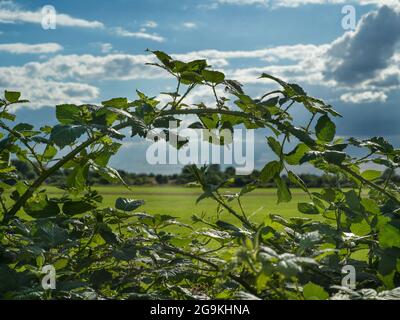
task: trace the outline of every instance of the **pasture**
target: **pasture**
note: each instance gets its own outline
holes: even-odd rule
[[[121,186],[96,186],[92,188],[96,190],[103,196],[103,207],[114,207],[115,201],[118,197],[123,197],[135,199],[143,199],[146,203],[136,211],[140,212],[144,212],[152,214],[167,214],[178,218],[179,221],[185,223],[191,223],[191,218],[194,214],[199,215],[205,214],[206,218],[214,221],[218,218],[228,222],[237,222],[230,214],[224,211],[218,217],[216,212],[217,204],[211,199],[206,199],[196,204],[196,200],[203,191],[199,188],[194,188],[175,186],[131,186],[131,190]],[[310,218],[310,215],[304,215],[297,210],[297,203],[310,201],[307,195],[300,189],[292,189],[293,199],[291,202],[277,204],[276,189],[257,189],[252,192],[247,194],[242,197],[242,206],[247,216],[251,217],[252,221],[261,222],[269,218],[269,214],[279,214],[285,217],[306,217]],[[45,186],[44,188],[50,197],[55,196],[60,196],[65,192],[53,186]],[[231,188],[227,189],[223,189],[224,194],[234,194],[239,192],[240,188]],[[240,210],[236,201],[233,201],[233,206],[236,210]],[[320,216],[313,216],[313,218],[320,219]]]

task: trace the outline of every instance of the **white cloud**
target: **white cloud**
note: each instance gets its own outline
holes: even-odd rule
[[[221,51],[217,50],[204,50],[186,53],[184,54],[176,54],[172,55],[175,59],[179,59],[186,61],[197,59],[207,59],[210,64],[214,67],[225,67],[230,64],[229,60],[234,59],[259,59],[268,62],[277,62],[283,60],[301,61],[307,58],[314,58],[326,51],[329,46],[325,45],[318,46],[314,45],[310,45],[296,44],[298,45],[286,46],[281,46],[256,50]]]
[[[146,29],[142,29],[136,32],[129,31],[123,28],[119,27],[118,27],[114,29],[116,35],[124,37],[130,37],[134,38],[145,39],[158,42],[164,42],[166,39],[154,33],[148,33],[147,34]]]
[[[85,103],[89,102],[94,103],[99,94],[99,89],[89,83],[96,80],[116,80],[120,81],[138,79],[150,79],[168,77],[168,75],[156,69],[145,65],[145,63],[154,61],[152,56],[148,55],[109,54],[104,56],[82,55],[58,55],[43,62],[30,62],[20,66],[8,66],[0,67],[0,87],[20,91],[32,102],[31,106],[36,107],[52,105],[58,104],[63,101],[67,101],[73,103]]]
[[[217,3],[221,4],[240,5],[259,5],[266,6],[269,4],[269,0],[218,0]]]
[[[215,2],[203,7],[211,9],[216,9],[220,5],[238,5],[242,6],[249,5],[254,5],[259,6],[268,7],[273,9],[282,7],[291,8],[296,8],[305,5],[326,5],[339,4],[370,5],[374,5],[381,6],[386,5],[395,8],[400,9],[400,2],[397,0],[215,0]]]
[[[375,45],[377,41],[371,41],[369,36],[370,22],[375,26],[376,19],[368,19],[364,17],[355,32],[345,35],[330,43],[318,45],[306,44],[299,44],[252,50],[224,51],[214,50],[205,50],[176,54],[171,54],[173,58],[185,61],[197,59],[206,59],[212,67],[224,72],[228,78],[237,80],[245,84],[262,84],[264,89],[276,86],[272,81],[258,79],[262,72],[270,73],[287,81],[310,86],[329,89],[332,94],[332,98],[348,103],[385,102],[392,91],[400,88],[400,52],[391,53],[382,58],[383,63],[374,63],[379,55],[371,47],[371,42]],[[90,55],[57,55],[44,62],[30,62],[18,67],[6,67],[0,68],[0,73],[4,75],[3,80],[0,86],[11,89],[13,84],[29,82],[31,78],[40,82],[33,82],[32,86],[36,84],[40,87],[34,90],[38,103],[52,101],[43,95],[41,99],[40,91],[44,89],[42,83],[69,83],[79,87],[83,83],[89,83],[95,80],[110,80],[127,81],[135,79],[152,79],[169,78],[168,74],[156,68],[145,66],[145,62],[154,62],[154,56],[145,54],[139,55],[107,53],[112,48],[110,44],[102,44],[103,52],[107,54],[102,56]],[[348,58],[340,56],[347,53],[352,46],[357,54],[375,52],[366,66],[373,67],[373,71],[370,76],[353,77],[358,81],[344,82],[336,76],[327,76],[329,70],[332,74],[336,69],[329,63],[334,59],[353,62],[346,69],[354,68],[362,59],[358,56]],[[93,87],[82,87],[87,95],[81,95],[82,101],[95,97],[97,88]],[[373,38],[382,42],[387,32],[385,28],[376,28]],[[234,59],[241,59],[240,67],[235,67]],[[389,26],[391,20],[384,19]],[[68,90],[64,89],[64,93],[66,98]],[[381,11],[390,10],[381,7]],[[376,17],[376,13],[368,16]],[[380,32],[386,33],[381,37]],[[378,64],[379,68],[373,66]]]
[[[182,23],[182,26],[187,29],[193,29],[197,28],[197,24],[193,22],[186,22]]]
[[[113,48],[112,44],[108,43],[100,43],[100,48],[102,53],[107,53],[111,52]]]
[[[32,101],[19,107],[39,108],[45,106],[53,106],[61,103],[67,101],[74,104],[91,103],[95,103],[97,98],[99,97],[99,89],[94,86],[80,83],[68,82],[47,81],[42,79],[29,79],[29,81],[23,77],[22,78],[14,77],[10,82],[9,78],[5,87],[8,89],[22,92],[23,98]]]
[[[340,98],[343,102],[348,103],[357,104],[372,103],[377,102],[382,103],[386,102],[387,98],[388,98],[386,94],[382,92],[378,92],[367,91],[363,92],[360,92],[356,93],[350,92],[342,95]]]
[[[20,7],[14,3],[9,1],[0,2],[0,23],[28,23],[41,24],[43,17],[41,10],[33,11],[25,10]],[[73,17],[67,14],[57,13],[56,20],[57,26],[73,27],[90,28],[103,28],[104,26],[102,22],[96,21],[91,21],[79,18]]]
[[[11,43],[7,44],[0,44],[0,52],[6,52],[16,54],[33,54],[52,53],[57,52],[63,50],[62,46],[56,43],[46,43],[36,44],[16,43]]]

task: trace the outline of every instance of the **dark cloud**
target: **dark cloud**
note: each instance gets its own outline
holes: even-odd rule
[[[395,52],[396,44],[400,39],[400,14],[387,6],[383,6],[376,12],[370,13],[363,17],[357,29],[354,33],[347,33],[342,37],[333,43],[327,54],[328,56],[327,71],[324,72],[327,79],[333,79],[340,83],[345,84],[353,85],[364,81],[375,76],[380,70],[384,69],[388,66],[388,62]]]
[[[363,137],[381,136],[385,137],[394,136],[400,137],[400,128],[399,124],[400,114],[399,102],[400,95],[396,95],[393,100],[384,103],[378,102],[374,103],[356,104],[351,104],[339,103],[335,105],[335,109],[341,113],[344,117],[335,120],[337,127],[337,134],[346,136]],[[398,145],[400,141],[392,141]]]

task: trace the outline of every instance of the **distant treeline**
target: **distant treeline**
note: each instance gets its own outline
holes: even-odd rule
[[[189,166],[185,166],[179,174],[164,175],[151,173],[147,174],[143,173],[139,174],[127,172],[123,170],[118,171],[123,180],[129,185],[185,185],[189,184],[195,180]],[[234,167],[229,167],[224,170],[218,165],[213,164],[209,168],[206,177],[211,184],[218,184],[228,179],[231,179],[230,187],[241,187],[253,181],[257,180],[260,174],[260,170],[254,170],[251,175],[243,176],[236,176]],[[347,180],[343,180],[337,181],[336,176],[324,174],[322,175],[312,174],[299,174],[299,176],[309,188],[317,188],[337,185],[339,183],[341,187],[351,186],[351,182]],[[17,168],[17,173],[21,179],[32,180],[37,176],[32,166],[14,158],[12,165]],[[64,185],[67,177],[71,170],[65,169],[59,171],[45,182],[50,185]],[[111,183],[96,172],[90,171],[88,179],[89,183],[93,185],[110,185]],[[394,175],[391,181],[400,184],[400,176]],[[274,182],[263,184],[264,187],[274,187]],[[382,179],[386,178],[389,172],[384,172]],[[288,184],[291,185],[290,181],[286,179]]]

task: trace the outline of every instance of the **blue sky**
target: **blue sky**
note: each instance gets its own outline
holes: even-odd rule
[[[151,59],[145,52],[146,48],[163,50],[182,60],[207,58],[214,68],[224,71],[228,76],[242,82],[248,92],[256,96],[273,88],[271,83],[256,81],[261,72],[269,72],[290,81],[299,83],[312,95],[327,100],[345,116],[337,122],[338,134],[345,136],[384,136],[399,146],[400,128],[399,88],[400,84],[400,0],[215,0],[195,1],[191,0],[97,1],[0,1],[0,90],[19,90],[31,103],[18,109],[18,119],[39,124],[54,121],[54,106],[65,102],[82,103],[95,103],[117,96],[135,97],[135,88],[154,96],[169,89],[174,83],[165,75],[143,64]],[[126,140],[120,153],[112,160],[114,167],[139,172],[174,172],[180,169],[176,166],[155,167],[146,164],[144,155],[146,146],[142,141]],[[41,23],[42,17],[41,8],[46,5],[53,5],[57,11],[56,30],[43,30]],[[342,7],[350,4],[355,8],[357,27],[353,32],[342,28]],[[263,164],[271,157],[262,136],[256,139],[256,166]],[[208,93],[200,92],[189,101],[208,100]],[[300,110],[294,115],[300,119],[305,116]]]

